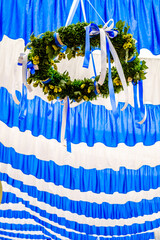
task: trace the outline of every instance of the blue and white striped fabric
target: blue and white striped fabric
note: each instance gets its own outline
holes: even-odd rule
[[[154,239],[154,232],[159,231],[160,223],[160,96],[159,92],[160,84],[158,73],[160,63],[158,59],[147,60],[147,64],[150,68],[147,75],[147,79],[144,83],[144,98],[147,114],[147,119],[142,125],[138,125],[135,120],[135,112],[133,101],[132,85],[129,87],[130,103],[125,111],[121,112],[124,97],[122,93],[115,97],[119,102],[118,107],[120,116],[116,121],[110,109],[108,101],[100,98],[96,101],[90,102],[84,102],[80,105],[70,109],[71,123],[71,135],[72,153],[67,153],[66,148],[60,142],[61,127],[63,106],[61,102],[56,101],[49,104],[41,92],[37,88],[28,94],[26,113],[23,118],[19,118],[21,111],[21,105],[17,105],[14,101],[12,95],[16,91],[18,98],[21,102],[22,75],[21,67],[17,66],[18,54],[24,50],[24,40],[15,38],[24,32],[20,28],[18,32],[11,31],[8,26],[8,31],[15,40],[4,36],[0,44],[0,87],[0,181],[2,181],[3,191],[2,203],[0,207],[0,239],[31,239],[84,240],[145,240]],[[87,74],[80,67],[76,68],[72,61],[58,66],[62,72],[66,66],[73,75],[88,74],[93,75],[91,68]],[[25,10],[21,1],[16,1],[21,11]],[[28,11],[33,4],[32,1],[27,1]],[[77,66],[82,65],[83,59],[77,59]],[[52,5],[52,1],[46,1],[47,8]],[[2,7],[5,8],[5,2]],[[28,31],[25,36],[29,35]]]

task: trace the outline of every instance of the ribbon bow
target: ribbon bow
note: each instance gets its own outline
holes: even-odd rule
[[[38,65],[34,65],[30,60],[27,64],[27,69],[31,70],[29,72],[29,74],[28,79],[31,73],[33,76],[35,74],[35,70],[36,70],[40,69],[38,67]]]
[[[124,110],[127,107],[128,103],[128,91],[126,82],[122,67],[120,61],[112,43],[111,44],[110,38],[113,38],[117,36],[118,32],[118,31],[113,29],[114,25],[114,20],[110,19],[104,26],[103,28],[99,28],[97,25],[92,23],[86,27],[86,33],[85,52],[85,56],[84,60],[83,67],[88,68],[89,64],[90,56],[90,37],[100,34],[100,38],[101,56],[101,72],[100,77],[98,82],[101,86],[104,83],[107,69],[106,68],[106,59],[108,54],[108,61],[109,75],[108,73],[109,79],[109,86],[110,98],[113,111],[114,115],[118,117],[117,109],[116,111],[116,106],[114,90],[112,81],[111,76],[111,74],[110,51],[112,55],[120,78],[120,80],[121,80],[125,95],[125,104],[123,108],[120,110]]]
[[[114,21],[115,20],[111,19],[104,25],[103,30],[104,30],[106,34],[108,34],[109,37],[112,38],[116,37],[118,33],[118,31],[114,29],[113,30],[114,25]]]

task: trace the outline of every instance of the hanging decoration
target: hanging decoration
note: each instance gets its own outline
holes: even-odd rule
[[[51,101],[58,98],[63,99],[67,97],[72,100],[78,102],[82,100],[89,101],[97,98],[98,94],[106,98],[109,96],[110,77],[112,80],[113,88],[115,93],[119,93],[120,91],[125,90],[125,85],[127,86],[132,81],[136,84],[140,79],[145,80],[145,71],[147,68],[145,61],[140,62],[136,48],[136,42],[131,33],[128,33],[129,25],[125,26],[125,22],[121,21],[117,22],[116,27],[113,27],[113,22],[110,23],[111,19],[104,28],[103,28],[94,24],[82,23],[72,24],[68,26],[59,28],[56,32],[50,32],[48,31],[36,37],[32,33],[30,40],[25,49],[29,48],[30,52],[28,55],[28,61],[27,68],[29,73],[27,81],[28,84],[33,84],[33,87],[41,87],[45,95],[47,95],[48,100]],[[72,58],[78,57],[80,56],[85,57],[84,63],[85,67],[88,67],[89,61],[90,50],[98,49],[105,52],[102,59],[106,61],[103,63],[101,74],[96,76],[94,80],[88,78],[71,80],[68,72],[60,73],[57,68],[57,63],[67,57],[69,61]],[[108,60],[107,55],[111,52],[110,60],[111,64],[110,70],[106,69],[106,64]],[[103,50],[102,50],[101,33],[103,30],[103,38],[107,39],[105,49],[103,43]],[[89,34],[87,38],[87,30]],[[117,66],[117,60],[119,65]]]

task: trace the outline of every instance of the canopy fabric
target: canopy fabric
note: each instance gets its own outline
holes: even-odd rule
[[[46,31],[53,31],[60,27],[65,25],[72,2],[72,0],[33,0],[35,1],[27,0],[7,0],[9,1],[0,0],[0,13],[1,11],[0,20],[1,24],[0,33],[0,38],[1,40],[4,34],[13,39],[23,38],[26,44],[29,40],[30,35],[34,32],[35,36]],[[101,1],[93,0],[91,2],[105,22],[112,18],[114,19],[115,23],[120,20],[126,21],[130,26],[130,30],[136,40],[138,41],[137,46],[138,50],[145,48],[149,49],[154,55],[160,54],[160,28],[159,26],[160,18],[159,14],[160,10],[160,2],[156,0],[114,0],[116,1],[105,0]],[[86,16],[88,22],[94,21],[98,24],[104,24],[89,4],[87,0],[84,1]],[[84,21],[80,3],[72,22]]]
[[[132,99],[133,91],[131,84],[129,88],[130,103],[124,113],[120,110],[123,105],[123,93],[117,96],[119,115],[119,119],[115,121],[107,100],[105,101],[100,98],[93,102],[84,102],[77,107],[70,108],[71,122],[71,137],[72,153],[68,153],[65,146],[60,143],[60,137],[63,105],[58,100],[49,104],[39,89],[34,89],[32,93],[27,92],[26,107],[26,114],[21,112],[21,106],[14,102],[12,94],[16,91],[17,97],[21,101],[22,76],[21,67],[17,65],[18,54],[24,50],[24,41],[28,41],[29,36],[33,29],[37,34],[47,30],[55,29],[65,22],[72,1],[26,1],[26,5],[20,1],[10,1],[7,20],[4,11],[7,7],[6,2],[1,0],[1,10],[3,18],[2,25],[2,35],[6,34],[0,44],[0,87],[0,178],[3,188],[3,196],[0,208],[0,239],[41,239],[94,240],[98,239],[103,240],[145,240],[154,239],[154,231],[160,227],[160,166],[159,162],[160,154],[160,103],[158,70],[160,64],[158,59],[147,59],[148,70],[147,79],[144,83],[144,98],[147,114],[147,119],[142,125],[138,124],[135,115],[134,103]],[[137,5],[146,7],[141,12],[142,18],[152,7],[157,17],[159,4],[155,1],[123,1],[111,1],[93,1],[92,4],[97,7],[102,16],[105,20],[111,17],[120,18],[128,12],[124,10],[127,3],[133,11]],[[73,21],[82,20],[80,7]],[[85,0],[86,10],[93,12]],[[98,17],[89,13],[94,19],[100,23]],[[51,21],[55,12],[56,22]],[[110,7],[115,10],[109,11],[106,6]],[[139,30],[135,30],[135,34],[140,34]],[[151,46],[158,51],[158,46]],[[82,72],[78,67],[77,74]],[[129,24],[134,22],[131,17]],[[88,73],[92,75],[91,68]]]

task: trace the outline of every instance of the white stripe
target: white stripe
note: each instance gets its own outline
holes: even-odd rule
[[[35,226],[38,225],[33,219],[29,219],[21,218],[23,219],[15,218],[6,218],[0,217],[0,222],[3,223],[7,223],[12,225],[13,224],[22,224],[22,225],[26,224],[30,224]],[[1,204],[0,206],[0,210],[7,210],[12,209],[13,211],[17,209],[12,208],[15,206],[11,203],[7,203],[9,204]]]
[[[36,225],[40,225],[40,226],[44,227],[43,225],[39,224],[32,219],[17,219],[11,218],[13,219],[4,218],[0,218],[0,222],[14,224],[18,224],[16,223],[23,224],[27,224],[27,220],[28,222],[28,224]],[[24,210],[28,212],[29,211],[31,211],[22,204],[23,203],[15,204],[9,203],[11,204],[3,204],[1,205],[3,209],[3,210],[12,209],[13,211],[17,209],[18,210]],[[15,191],[16,190],[12,187],[6,185],[8,184],[4,183],[3,184],[10,188],[11,192],[16,193],[14,194],[18,195],[16,196],[21,198],[21,197],[25,200],[27,200],[25,196],[26,195],[24,192],[22,197],[21,195],[22,193],[19,191],[21,190]],[[42,218],[41,220],[46,221],[50,224],[58,227],[63,228],[72,232],[78,233],[80,233],[71,229],[68,229],[62,226],[56,224],[56,225],[51,221],[46,220],[46,218]],[[34,200],[32,200],[32,197],[29,197],[28,200],[32,205],[37,206],[37,205],[34,204]],[[126,234],[128,235],[123,235],[119,236],[117,235],[113,235],[116,237],[123,237],[135,235],[135,234]],[[40,207],[40,209],[44,210],[42,202],[38,203],[38,207],[39,205]],[[140,234],[152,232],[153,230],[149,230],[149,231],[138,233],[137,234],[138,235]],[[53,231],[47,228],[46,230],[52,234],[54,234],[56,233],[52,232]],[[30,213],[35,216],[35,212],[33,211],[30,212]],[[100,237],[109,237],[111,236],[106,236],[100,235]],[[94,236],[97,237],[96,233],[90,236]],[[40,218],[39,214],[38,216],[37,214],[36,217]],[[51,213],[53,212],[49,212],[47,213]],[[13,204],[13,208],[12,206]],[[157,229],[153,229],[155,230]],[[48,206],[47,207],[48,209]]]
[[[98,194],[94,193],[90,191],[84,192],[79,191],[81,190],[73,190],[65,188],[62,185],[58,186],[53,183],[49,182],[46,182],[42,179],[38,179],[35,177],[31,175],[27,175],[22,173],[21,170],[17,170],[13,168],[8,164],[0,163],[0,172],[2,173],[6,173],[12,178],[23,182],[23,184],[30,186],[34,186],[40,191],[47,191],[49,193],[56,195],[56,194],[61,197],[66,197],[71,200],[76,201],[82,201],[101,204],[105,202],[112,204],[124,204],[129,201],[138,202],[139,202],[143,199],[151,200],[155,197],[159,197],[160,195],[160,188],[155,189],[151,189],[148,191],[141,191],[139,192],[131,191],[125,194],[115,192],[112,194],[106,194],[102,192]]]
[[[156,142],[153,146],[145,146],[141,143],[136,144],[134,147],[129,147],[124,144],[119,144],[117,148],[107,147],[101,143],[96,143],[92,148],[87,146],[85,143],[76,144],[72,144],[72,153],[68,153],[65,147],[63,146],[55,140],[49,140],[41,135],[37,137],[33,136],[30,131],[20,132],[17,127],[10,128],[7,125],[0,121],[0,142],[5,146],[14,148],[17,153],[28,155],[35,155],[39,159],[47,161],[53,160],[56,164],[61,165],[68,165],[77,168],[82,167],[86,169],[91,169],[95,168],[98,170],[109,168],[118,171],[120,167],[124,166],[128,169],[139,169],[141,166],[146,165],[153,167],[160,165],[159,159],[160,153],[160,142]]]
[[[50,214],[55,214],[59,217],[63,218],[63,216],[67,220],[76,222],[82,224],[87,224],[91,226],[94,225],[98,227],[102,226],[106,227],[111,226],[109,227],[118,226],[123,226],[125,225],[130,226],[135,223],[140,224],[144,223],[146,221],[153,221],[160,218],[160,212],[151,214],[152,215],[147,215],[136,217],[125,219],[101,219],[97,218],[87,217],[83,215],[79,215],[75,213],[70,213],[72,212],[62,210],[55,207],[50,206],[50,205],[43,202],[38,201],[37,199],[30,196],[26,193],[21,192],[20,190],[9,185],[2,181],[3,185],[4,192],[9,192],[14,193],[17,197],[21,198],[26,201],[29,201],[32,206],[38,207],[43,210]],[[1,206],[3,210],[7,208],[14,210],[20,210],[19,206],[23,208],[23,204],[19,203],[20,204],[15,204],[9,203],[11,204],[2,204],[2,206]],[[126,196],[125,193],[124,196]]]
[[[21,93],[22,85],[22,67],[17,65],[17,60],[20,54],[24,49],[24,39],[18,39],[14,40],[4,36],[0,44],[0,70],[1,74],[0,79],[0,85],[8,89],[11,94],[14,90],[13,87],[13,83],[16,83],[16,90],[19,90]],[[158,105],[160,104],[160,96],[159,92],[160,86],[159,76],[160,60],[156,59],[145,59],[149,68],[147,70],[146,80],[144,80],[144,103],[149,103],[153,104]],[[60,64],[58,64],[58,70],[61,72],[68,71],[72,79],[82,79],[85,77],[91,78],[94,74],[92,67],[90,65],[89,70],[79,67],[83,65],[83,57],[78,57],[75,59],[71,59],[70,61],[66,60],[62,60]],[[28,91],[28,98],[33,99],[35,95],[36,95],[47,101],[47,97],[42,92],[42,88],[34,88],[31,94]],[[93,104],[98,104],[107,106],[107,108],[111,109],[110,101],[108,97],[108,99],[101,98],[95,101],[92,101]],[[99,53],[95,51],[95,62],[97,69],[97,74],[101,73],[100,72],[100,64],[101,58]],[[129,103],[134,106],[132,86],[128,87],[129,95]],[[117,102],[124,102],[125,100],[124,92],[123,91],[116,95]]]
[[[21,211],[25,211],[36,217],[41,220],[45,222],[50,224],[52,226],[59,228],[64,229],[68,231],[74,232],[79,234],[80,233],[71,229],[69,229],[64,226],[62,226],[44,217],[41,217],[40,214],[26,207],[25,206],[24,204],[20,203],[13,204],[9,203],[11,204],[1,204],[1,210],[6,210]],[[36,222],[38,224],[35,224],[43,227],[49,232],[52,234],[57,235],[55,236],[59,235],[59,236],[61,235],[57,234],[53,231],[48,228],[43,226],[43,225]],[[17,222],[19,222],[19,224],[22,224],[21,221],[22,219],[18,218],[16,218]],[[26,220],[31,220],[29,219],[23,219],[23,225],[24,224],[26,224],[25,221]],[[69,238],[64,238],[61,236],[62,239],[67,239]],[[12,218],[12,222],[14,219],[15,218]]]
[[[9,208],[8,209],[7,204],[2,204],[4,210],[10,209],[12,210],[21,211],[23,210],[26,211],[32,215],[38,218],[43,221],[48,223],[52,226],[59,227],[57,228],[65,229],[65,230],[79,234],[85,235],[85,233],[76,231],[73,230],[60,225],[54,222],[49,220],[49,219],[42,217],[37,213],[35,211],[31,210],[30,209],[25,207],[22,203],[17,203],[19,204],[13,204],[12,208],[11,208],[11,204]],[[159,213],[147,216],[148,217],[144,216],[142,218],[144,219],[140,222],[134,222],[137,223],[144,223],[146,221],[153,221],[159,218],[160,214],[160,211]],[[43,225],[39,224],[36,224],[42,226],[49,232],[52,234],[56,235],[55,232],[54,232],[48,228],[43,226]],[[118,236],[120,237],[124,237],[134,235],[136,234],[126,234],[128,235],[124,235]],[[150,231],[137,233],[136,235],[145,233],[154,231],[152,230],[148,230]],[[117,226],[116,222],[115,221],[115,225],[111,225],[112,227]],[[100,237],[110,237],[108,236],[100,235]],[[97,237],[97,235],[95,234],[89,236],[93,236]],[[89,224],[85,222],[84,222],[81,224]],[[114,237],[119,237],[117,236],[117,235],[113,235]],[[130,224],[124,224],[127,226]],[[109,227],[105,225],[104,226],[105,227]],[[65,238],[63,239],[67,239],[69,238]],[[121,220],[120,218],[119,222]],[[95,221],[96,222],[97,218]],[[102,226],[103,226],[103,225],[99,225]],[[63,217],[65,217],[64,215]],[[139,219],[138,217],[137,219]],[[18,218],[17,220],[19,220]],[[91,225],[90,223],[89,225]],[[4,205],[6,206],[3,206]],[[156,216],[153,216],[154,215]],[[76,222],[76,219],[75,220]],[[126,221],[127,223],[127,220]]]

